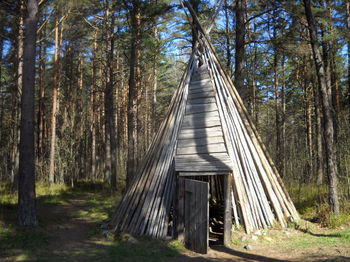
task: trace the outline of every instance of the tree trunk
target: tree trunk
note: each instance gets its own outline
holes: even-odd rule
[[[280,93],[281,99],[281,111],[280,116],[281,136],[281,148],[280,152],[281,156],[280,157],[281,161],[280,165],[280,173],[282,177],[286,177],[286,107],[285,86],[285,58],[283,55],[282,60],[282,72],[281,95]]]
[[[313,81],[314,83],[314,99],[316,118],[316,138],[317,148],[316,169],[316,183],[319,185],[323,184],[324,176],[324,165],[323,148],[322,127],[322,123],[321,119],[322,105],[320,99],[319,91],[318,90],[315,81]]]
[[[276,142],[276,163],[279,171],[281,174],[282,161],[283,161],[281,153],[282,152],[281,133],[281,117],[280,113],[281,109],[280,103],[279,80],[279,55],[277,50],[275,50],[274,59],[274,79],[275,99],[275,122]]]
[[[238,91],[244,102],[247,98],[247,90],[244,89],[244,76],[245,54],[245,35],[246,31],[245,26],[245,13],[244,0],[236,0],[236,12],[235,10],[236,18],[236,27],[235,50],[236,48],[235,57],[235,70],[234,74],[235,78],[234,84]]]
[[[60,42],[61,42],[60,37],[60,33],[59,16],[57,13],[55,23],[55,43],[54,66],[54,81],[52,101],[51,124],[51,128],[50,151],[50,160],[49,179],[49,183],[51,184],[55,183],[55,162],[56,140],[56,125],[58,110],[59,99],[60,71],[59,66],[60,68],[60,47],[61,49]]]
[[[139,74],[138,76],[139,68],[140,51],[139,53],[140,45],[140,25],[141,21],[140,8],[137,0],[131,11],[131,17],[130,15],[132,30],[131,44],[130,55],[130,64],[129,87],[128,110],[128,150],[127,173],[127,186],[129,187],[134,177],[136,171],[137,159],[137,148],[138,150],[137,141],[137,100],[138,88],[139,90],[138,82]]]
[[[37,132],[37,156],[38,162],[42,158],[44,147],[45,129],[44,131],[45,125],[45,102],[44,104],[45,97],[45,93],[44,84],[46,73],[46,52],[47,50],[45,41],[41,41],[39,48],[39,55],[38,78],[38,102],[37,125],[38,125]],[[46,26],[41,30],[40,39],[45,37]]]
[[[108,167],[110,174],[110,182],[112,189],[116,189],[117,184],[117,170],[116,166],[117,156],[116,140],[115,119],[115,110],[114,102],[115,98],[114,85],[114,70],[113,66],[114,52],[114,45],[115,41],[114,36],[114,11],[107,10],[106,17],[106,23],[107,25],[106,30],[107,36],[106,41],[107,52],[106,75],[105,103],[105,107],[106,145],[106,158]]]
[[[312,91],[312,87],[309,83],[305,83],[305,112],[306,132],[307,151],[308,153],[307,167],[307,171],[309,174],[309,178],[312,179],[314,175],[313,160],[313,140],[312,119],[312,99],[313,95]],[[306,73],[306,67],[304,72]]]
[[[348,105],[350,105],[350,36],[348,34],[347,43],[347,58],[348,66],[347,71],[348,89]],[[349,33],[350,29],[350,3],[348,0],[346,3],[346,24],[347,30]],[[350,123],[350,106],[349,107],[349,113],[348,118]]]
[[[225,48],[226,56],[226,68],[227,72],[230,77],[232,76],[232,60],[231,52],[230,33],[229,15],[228,11],[229,9],[227,0],[225,0],[224,7],[225,5],[224,13],[225,11],[225,40],[226,44]]]
[[[96,89],[97,79],[97,29],[94,33],[93,52],[92,71],[92,75],[91,106],[91,142],[91,174],[91,179],[96,179],[96,116],[95,118],[96,110],[95,105],[96,97],[96,93],[97,87]]]
[[[197,40],[198,30],[197,25],[194,20],[191,25],[192,35],[192,52],[195,47]],[[199,10],[199,8],[200,0],[189,0],[190,3],[193,9],[198,16]]]
[[[332,99],[329,93],[330,86],[327,86],[326,74],[321,54],[320,47],[318,40],[317,31],[311,8],[311,4],[310,0],[304,0],[304,4],[306,17],[308,22],[312,49],[316,67],[317,74],[322,102],[324,121],[324,133],[326,153],[327,173],[328,180],[329,184],[329,201],[331,212],[337,214],[339,213],[339,204],[337,184],[338,184],[336,150],[334,140],[334,111],[332,103]]]
[[[35,194],[35,165],[34,132],[34,122],[35,112],[34,108],[35,100],[35,61],[37,20],[38,8],[38,4],[36,0],[28,0],[27,5],[27,12],[28,14],[25,21],[25,40],[24,47],[23,84],[21,107],[21,126],[20,149],[19,172],[18,208],[18,221],[20,226],[28,226],[37,225],[36,205]]]
[[[0,96],[1,94],[0,101],[0,125],[0,141],[4,141],[2,139],[3,123],[4,107],[4,99],[2,96],[2,91],[3,93],[2,86],[2,74],[3,58],[4,40],[3,36],[4,32],[4,21],[3,14],[0,10]],[[1,176],[0,179],[2,178]]]
[[[18,187],[19,155],[20,130],[19,122],[21,118],[20,103],[23,84],[23,66],[24,32],[24,12],[25,8],[23,0],[20,0],[19,3],[20,4],[19,9],[19,22],[18,26],[17,49],[17,83],[16,90],[14,90],[13,100],[14,105],[13,112],[14,127],[13,134],[13,144],[11,158],[11,177],[12,191],[16,191]]]

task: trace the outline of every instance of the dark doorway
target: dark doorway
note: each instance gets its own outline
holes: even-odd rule
[[[225,200],[223,194],[224,187],[223,184],[223,176],[210,176],[209,179],[210,188],[209,209],[209,246],[219,245],[223,245],[224,227],[224,208]]]

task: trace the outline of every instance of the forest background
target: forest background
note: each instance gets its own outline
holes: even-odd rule
[[[2,0],[0,4],[0,182],[13,191],[27,192],[20,199],[33,198],[33,182],[74,186],[79,181],[107,182],[112,190],[122,190],[129,185],[162,120],[183,72],[192,47],[192,28],[179,2],[166,0],[134,1],[89,0],[23,1]],[[319,213],[348,213],[350,193],[350,58],[350,2],[325,0],[313,1],[224,0],[210,36],[227,73],[231,76],[283,179],[291,190],[298,190],[301,197],[304,184],[322,192],[328,188],[328,193],[319,195],[316,205]],[[214,1],[190,1],[205,25],[210,23]],[[32,169],[25,160],[25,147],[19,142],[29,129],[33,131]],[[26,110],[25,99],[30,72],[35,83],[31,105],[33,114]],[[26,71],[31,54],[35,62],[35,71]],[[33,180],[23,184],[24,174],[32,174]],[[305,13],[307,2],[311,6],[312,18]],[[30,117],[34,126],[26,129],[24,124]],[[36,219],[22,220],[22,224],[36,224]],[[324,82],[320,81],[320,64],[324,71]],[[29,39],[35,48],[30,49]],[[30,11],[34,20],[30,21]]]

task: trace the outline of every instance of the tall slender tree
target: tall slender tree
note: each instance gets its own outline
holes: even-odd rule
[[[127,185],[130,185],[137,168],[137,152],[138,148],[137,133],[138,129],[137,112],[138,105],[137,104],[137,95],[139,91],[140,77],[140,59],[141,37],[140,33],[141,19],[141,10],[140,1],[133,1],[132,7],[130,7],[131,40],[130,55],[130,62],[129,85],[128,112],[128,148],[127,181]]]
[[[329,201],[331,212],[337,214],[339,213],[338,184],[338,179],[337,164],[336,151],[334,137],[334,109],[332,103],[332,98],[330,94],[330,86],[327,85],[326,73],[318,39],[316,26],[312,12],[310,0],[304,0],[305,14],[307,19],[309,32],[310,34],[311,45],[315,62],[317,76],[322,104],[324,121],[324,133],[326,153],[327,174],[329,185]]]
[[[239,92],[245,102],[247,98],[246,93],[248,92],[244,88],[244,77],[245,55],[245,36],[246,32],[245,17],[245,0],[236,0],[236,7],[235,11],[236,17],[236,27],[235,50],[235,63],[234,82],[235,86]]]
[[[27,0],[27,15],[25,21],[24,63],[23,68],[23,86],[21,104],[21,129],[20,146],[19,169],[18,212],[18,221],[21,226],[37,225],[38,221],[37,219],[35,197],[35,165],[34,134],[35,128],[34,124],[35,112],[34,108],[35,100],[35,65],[36,43],[38,5],[37,0]]]

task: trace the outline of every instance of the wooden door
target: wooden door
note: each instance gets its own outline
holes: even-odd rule
[[[195,252],[200,253],[206,254],[208,250],[209,238],[209,229],[208,225],[209,219],[209,183],[205,182],[188,179],[184,179],[184,221],[185,233],[184,235],[185,247]]]

